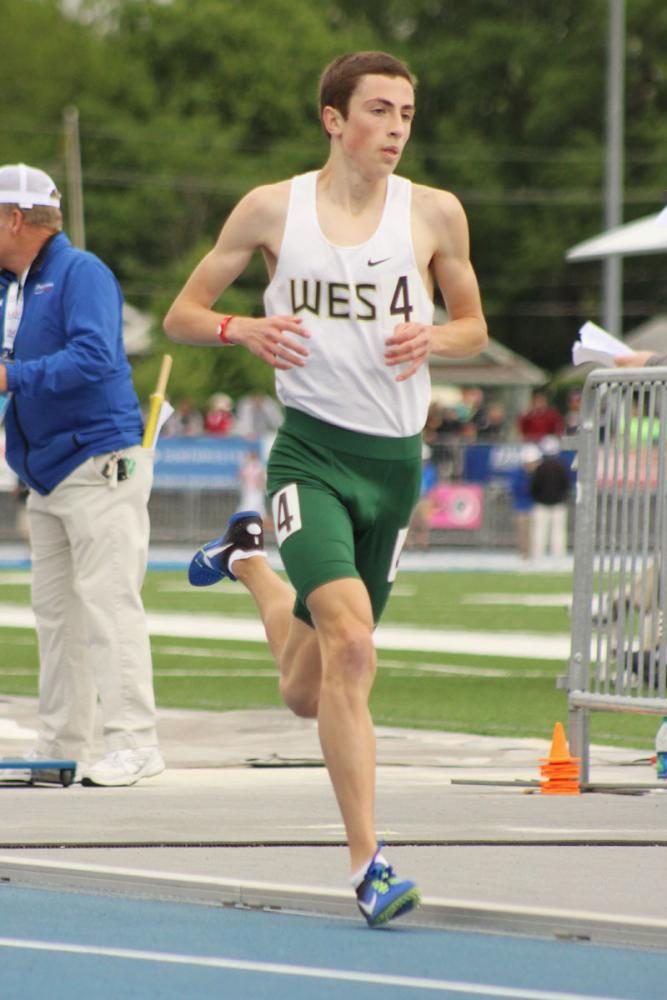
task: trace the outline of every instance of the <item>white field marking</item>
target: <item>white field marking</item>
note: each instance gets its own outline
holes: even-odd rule
[[[393,676],[400,677],[414,677],[418,678],[420,674],[424,675],[437,674],[456,676],[501,677],[510,676],[510,672],[502,669],[488,668],[478,669],[473,666],[457,666],[429,664],[409,664],[403,663],[399,666],[391,667]],[[377,665],[382,668],[387,666],[381,662]]]
[[[553,670],[546,671],[538,669],[517,671],[500,668],[494,668],[478,667],[472,664],[466,665],[451,664],[419,663],[408,664],[404,661],[398,660],[388,660],[381,657],[378,660],[378,667],[385,669],[405,672],[407,668],[423,672],[448,674],[464,676],[495,677],[534,677],[538,678],[554,676]]]
[[[220,646],[207,648],[183,646],[163,646],[158,643],[153,643],[153,652],[168,655],[188,656],[215,659],[248,660],[253,661],[260,660],[273,661],[273,657],[269,652],[261,651],[227,650]]]
[[[443,630],[432,628],[380,625],[374,635],[375,646],[381,649],[447,653],[474,653],[481,656],[495,656],[566,661],[570,657],[571,643],[569,634],[550,634],[530,632]],[[149,613],[147,617],[150,634],[184,639],[193,638],[222,639],[266,643],[265,629],[259,620],[237,616],[201,614]],[[34,616],[30,607],[5,603],[0,605],[0,627],[34,628]]]
[[[455,665],[427,663],[414,663],[408,664],[404,661],[379,658],[378,663],[379,668],[391,670],[407,670],[448,673],[456,675],[491,676],[553,676],[552,672],[533,671],[520,673],[497,668],[478,668],[473,665]],[[199,647],[177,646],[164,646],[153,642],[153,652],[165,655],[190,656],[218,660],[240,660],[273,662],[273,656],[268,652],[239,651],[229,650],[220,647],[205,649]]]
[[[18,571],[14,572],[10,571],[0,573],[0,586],[31,585],[31,572],[28,570],[24,571]]]
[[[524,594],[483,593],[479,594],[473,594],[463,597],[461,604],[503,605],[535,607],[570,607],[572,603],[572,593],[564,594]]]
[[[512,1000],[620,1000],[615,998],[589,994],[578,994],[501,986],[417,977],[339,970],[331,968],[178,954],[132,949],[114,948],[1,937],[0,947],[18,949],[103,957],[139,961],[251,972],[267,975],[281,975],[300,978],[362,983],[382,986],[429,991],[447,991],[493,998],[508,998]]]
[[[394,584],[391,591],[391,598],[414,598],[417,592],[417,588],[402,584]]]
[[[276,670],[266,669],[268,670],[234,669],[212,668],[208,670],[192,670],[177,668],[158,669],[153,669],[153,675],[162,678],[176,678],[180,677],[197,678],[216,678],[223,679],[244,677],[245,678],[263,678],[268,677],[278,679],[278,674]]]
[[[569,658],[571,645],[570,635],[527,632],[446,630],[388,625],[379,625],[374,637],[376,648],[383,649],[446,653],[462,653],[489,656],[565,661]]]
[[[509,678],[552,678],[554,673],[547,671],[511,671],[499,669],[440,665],[413,665],[408,667],[404,663],[401,668],[392,668],[392,676],[397,678],[419,680],[434,674],[447,676]],[[153,676],[164,679],[173,678],[203,678],[220,679],[243,678],[278,678],[277,670],[269,668],[263,670],[224,668],[192,669],[167,667],[153,669]],[[38,669],[8,668],[0,668],[0,677],[38,677]]]
[[[513,671],[497,668],[480,668],[473,666],[421,663],[409,664],[399,661],[388,662],[380,660],[377,665],[383,669],[391,670],[394,675],[406,678],[419,678],[420,674],[436,674],[471,677],[492,677],[497,678],[512,677],[541,678],[554,676],[552,671]],[[175,677],[214,678],[251,677],[278,677],[277,670],[273,668],[261,669],[235,669],[231,666],[190,669],[174,667],[153,668],[154,676],[164,678]],[[33,677],[39,675],[38,667],[33,668],[0,668],[0,677]],[[216,653],[204,653],[196,648],[177,647],[177,655],[219,659]],[[271,660],[270,656],[254,656],[250,654],[236,656],[232,653],[226,653],[225,659],[242,659],[251,660],[258,659]],[[165,653],[164,649],[155,648],[154,652]]]
[[[513,671],[496,668],[488,668],[462,667],[443,665],[415,665],[413,669],[408,669],[405,663],[402,670],[396,670],[392,676],[419,679],[432,674],[447,676],[503,678],[554,678],[553,671]]]
[[[553,672],[526,671],[520,672],[489,668],[481,668],[458,666],[417,664],[409,666],[403,665],[390,667],[394,677],[420,679],[432,674],[439,674],[447,676],[482,677],[504,678],[508,677],[519,678],[523,677],[530,678],[553,677]],[[161,678],[241,678],[278,678],[277,669],[239,669],[221,667],[190,669],[174,667],[157,668],[153,668],[153,676]],[[38,669],[18,668],[0,668],[0,677],[38,677]],[[379,667],[386,666],[380,662]]]

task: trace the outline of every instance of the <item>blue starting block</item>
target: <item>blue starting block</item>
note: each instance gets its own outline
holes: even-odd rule
[[[14,758],[4,759],[0,758],[0,780],[10,781],[14,780],[19,781],[24,780],[20,772],[29,772],[28,784],[42,783],[55,784],[59,783],[64,787],[69,786],[74,780],[76,772],[76,761],[65,759],[43,758],[36,759]],[[11,774],[2,773],[12,771],[17,771],[15,780]]]

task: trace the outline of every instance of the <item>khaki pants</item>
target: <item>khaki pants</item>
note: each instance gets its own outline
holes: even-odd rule
[[[530,559],[532,552],[531,546],[532,528],[532,511],[517,511],[515,514],[516,539],[518,552],[523,559]]]
[[[564,503],[551,506],[535,503],[532,512],[532,536],[531,547],[532,557],[538,559],[548,555],[555,557],[565,557],[567,550],[567,507]]]
[[[102,454],[86,460],[46,497],[31,491],[28,500],[33,568],[32,599],[38,635],[40,662],[39,714],[40,722],[39,752],[86,761],[91,759],[96,703],[99,697],[107,751],[157,744],[151,656],[147,625],[140,593],[147,563],[149,528],[147,505],[152,484],[153,453],[138,446],[122,451],[122,456],[137,463],[126,480],[118,481],[115,473],[109,478],[102,473],[111,456]]]

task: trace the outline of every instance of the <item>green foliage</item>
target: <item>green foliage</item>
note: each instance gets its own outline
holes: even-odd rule
[[[603,227],[608,0],[516,0],[509,5],[503,0],[410,0],[261,0],[245,5],[228,0],[80,0],[77,18],[58,0],[0,0],[6,44],[0,64],[0,83],[7,98],[0,126],[0,162],[32,161],[50,171],[66,193],[62,115],[68,104],[79,108],[87,241],[117,272],[129,301],[155,316],[155,353],[164,353],[161,317],[199,256],[211,246],[230,207],[252,186],[318,166],[326,157],[326,143],[317,120],[316,94],[319,71],[337,53],[364,48],[384,48],[406,59],[419,79],[417,122],[401,170],[419,181],[455,191],[469,214],[473,255],[493,336],[551,371],[568,362],[574,333],[584,318],[597,318],[601,297],[601,266],[566,264],[565,249]],[[626,3],[626,219],[659,209],[663,199],[667,141],[667,9],[650,0]],[[233,392],[272,382],[272,373],[251,360],[191,349],[179,350],[172,383],[180,393],[203,399],[222,386]],[[625,327],[665,309],[661,258],[625,262]],[[225,297],[225,308],[259,313],[265,276],[259,260]],[[150,386],[157,359],[135,364],[142,394]]]

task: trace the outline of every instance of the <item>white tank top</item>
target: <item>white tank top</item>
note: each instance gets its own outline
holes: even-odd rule
[[[406,382],[394,381],[400,369],[384,364],[384,343],[397,324],[409,321],[432,324],[434,307],[417,267],[411,236],[411,181],[390,175],[384,210],[378,228],[368,241],[358,246],[334,246],[323,236],[316,214],[316,171],[292,178],[284,235],[274,275],[264,294],[265,314],[293,314],[301,317],[311,337],[306,343],[310,353],[304,367],[276,372],[276,389],[282,403],[338,427],[385,437],[408,437],[422,431],[430,399],[430,377],[426,363]]]

